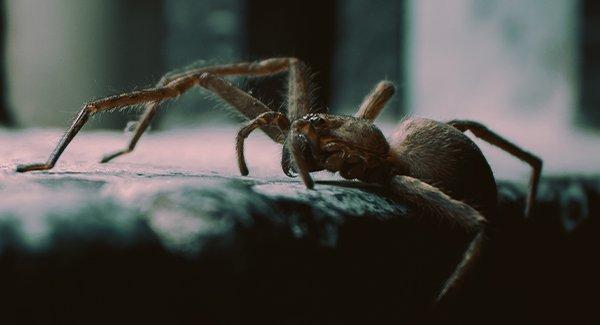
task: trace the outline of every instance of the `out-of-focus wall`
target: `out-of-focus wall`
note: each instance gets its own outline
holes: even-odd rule
[[[580,23],[578,24],[579,28],[579,67],[578,71],[580,82],[578,104],[578,111],[577,122],[582,125],[591,129],[600,129],[600,27],[600,2],[595,0],[579,0]]]
[[[243,0],[206,0],[198,1],[164,0],[164,9],[163,13],[166,25],[165,31],[167,35],[163,52],[167,71],[180,70],[187,66],[201,66],[218,63],[229,63],[245,59],[243,53],[242,39],[243,35]],[[197,126],[204,123],[227,122],[232,120],[231,115],[213,108],[222,105],[205,91],[198,89],[193,89],[173,103],[164,105],[159,114],[161,128],[170,129],[183,125],[188,126]]]
[[[388,122],[398,120],[406,110],[403,96],[407,87],[404,81],[404,37],[406,33],[405,26],[405,0],[372,0],[368,1],[358,0],[338,1],[338,7],[336,33],[336,44],[333,81],[334,86],[333,101],[333,108],[336,113],[353,114],[358,107],[361,101],[375,85],[379,81],[386,79],[395,83],[397,87],[396,94],[378,120]]]
[[[18,124],[22,126],[55,126],[64,127],[84,102],[107,95],[151,85],[157,80],[164,69],[161,55],[163,32],[162,0],[135,0],[131,1],[107,0],[6,0],[7,29],[6,68],[9,100]],[[100,119],[95,119],[92,123],[100,126],[119,127],[125,124],[122,114],[107,114]]]
[[[600,161],[600,152],[590,149],[600,147],[600,137],[578,131],[574,121],[578,85],[577,64],[577,25],[579,16],[577,1],[563,0],[461,0],[446,1],[425,0],[411,0],[409,8],[408,72],[409,98],[413,114],[444,120],[459,118],[475,119],[483,122],[515,142],[540,155],[546,161],[545,170],[552,172],[597,172]],[[497,173],[503,177],[521,177],[530,170],[505,154],[483,145]]]
[[[403,1],[388,0],[360,1],[338,1],[334,14],[327,10],[319,14],[326,17],[316,22],[307,15],[293,11],[263,10],[259,2],[232,0],[183,1],[179,0],[85,0],[6,0],[7,30],[7,54],[8,96],[18,124],[25,127],[38,126],[64,127],[85,101],[153,85],[165,72],[181,70],[190,64],[195,66],[255,59],[273,55],[300,55],[313,52],[317,58],[334,56],[332,60],[323,59],[327,66],[313,66],[315,93],[324,95],[320,105],[331,105],[332,112],[352,114],[362,99],[379,80],[387,79],[399,84],[398,94],[382,115],[382,120],[396,121],[402,111],[404,84],[402,80],[403,30]],[[169,129],[182,125],[195,126],[205,123],[239,121],[231,117],[233,110],[215,110],[216,106],[225,106],[205,91],[194,89],[175,101],[165,104],[155,121],[160,121],[160,128]],[[136,112],[105,113],[90,122],[91,126],[120,128],[135,118]],[[289,15],[312,28],[286,28],[276,31],[285,42],[278,42],[268,31],[270,20],[294,21]],[[254,13],[254,18],[265,18],[266,31],[249,38],[252,31],[243,24]],[[334,38],[327,47],[310,37],[311,33],[332,34]],[[236,84],[260,97],[255,83],[236,79]],[[272,85],[275,92],[285,93],[286,83],[282,81]],[[254,50],[248,53],[248,42],[253,42]],[[307,2],[309,12],[319,4],[316,0],[311,7]],[[265,102],[272,102],[275,98],[266,97]],[[294,37],[294,30],[302,37]],[[298,43],[303,36],[306,41]]]
[[[576,82],[576,2],[568,0],[521,0],[509,1],[483,0],[423,1],[412,1],[412,36],[410,44],[411,62],[412,104],[415,111],[421,113],[434,113],[439,117],[452,118],[458,113],[463,116],[497,120],[515,117],[529,119],[552,110],[566,111],[573,106]]]
[[[0,126],[13,125],[13,119],[6,101],[6,93],[5,70],[5,65],[1,64],[4,60],[5,54],[5,27],[6,17],[4,13],[5,6],[4,4],[4,0],[0,0],[0,121]]]

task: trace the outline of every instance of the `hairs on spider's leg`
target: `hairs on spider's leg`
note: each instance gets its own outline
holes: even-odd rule
[[[374,121],[383,109],[385,105],[394,94],[395,90],[393,83],[384,80],[378,83],[372,90],[363,100],[358,110],[354,116],[358,118],[368,119],[366,120]]]
[[[307,75],[307,68],[304,63],[296,59],[290,59],[290,69],[288,73],[288,80],[287,111],[288,119],[292,122],[309,113],[310,107],[309,85]]]
[[[300,76],[294,77],[297,79],[299,78],[304,79],[304,88],[295,90],[295,92],[300,91],[304,92],[303,100],[306,104],[301,105],[305,111],[300,115],[296,114],[296,118],[299,118],[304,115],[310,113],[329,113],[329,108],[325,106],[317,106],[318,93],[321,90],[318,84],[314,82],[318,73],[311,71],[310,67],[303,63],[301,63]],[[290,87],[294,86],[289,84],[288,82],[287,89],[283,89],[283,95],[286,99],[281,109],[285,110],[286,108],[290,106]]]

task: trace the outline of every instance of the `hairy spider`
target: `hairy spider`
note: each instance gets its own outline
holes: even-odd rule
[[[18,165],[17,172],[51,169],[69,143],[92,114],[145,103],[145,111],[128,146],[124,149],[105,156],[102,163],[132,151],[162,102],[175,98],[197,85],[213,92],[239,111],[249,120],[239,131],[236,138],[237,159],[242,176],[249,174],[244,157],[244,140],[255,128],[260,128],[273,140],[283,145],[282,169],[290,177],[297,172],[308,189],[315,187],[309,172],[325,170],[339,173],[342,177],[386,185],[397,196],[422,211],[424,216],[441,218],[456,223],[474,236],[463,257],[438,294],[437,299],[441,299],[453,288],[473,263],[480,249],[487,220],[495,215],[497,203],[497,189],[491,169],[480,150],[463,132],[469,130],[476,136],[504,150],[531,165],[533,169],[525,213],[528,214],[534,202],[542,164],[540,159],[516,146],[477,122],[460,120],[444,123],[422,118],[408,118],[402,121],[388,141],[373,122],[395,91],[391,82],[381,81],[365,98],[354,116],[331,115],[317,110],[309,105],[307,70],[304,64],[295,58],[273,58],[262,61],[220,65],[191,69],[178,74],[164,76],[155,87],[100,99],[84,105],[46,163],[38,164]],[[253,77],[277,74],[288,71],[288,96],[287,115],[271,109],[257,99],[221,78],[228,76],[248,76]]]

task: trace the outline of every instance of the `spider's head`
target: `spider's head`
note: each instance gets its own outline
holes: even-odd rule
[[[368,168],[372,167],[373,163],[386,155],[389,150],[389,146],[381,131],[368,120],[347,116],[318,113],[319,114],[308,114],[292,123],[288,144],[298,172],[302,177],[308,187],[311,187],[312,182],[308,176],[309,172],[318,171],[326,169],[335,172],[339,171],[342,176],[348,178],[362,178]]]

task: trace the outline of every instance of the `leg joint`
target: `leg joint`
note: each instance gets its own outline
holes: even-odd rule
[[[209,82],[215,78],[215,76],[208,72],[202,72],[197,75],[197,81],[199,85],[204,86],[208,85]]]
[[[94,103],[88,103],[83,106],[83,112],[90,114],[94,114],[98,112],[99,111],[99,107]]]

